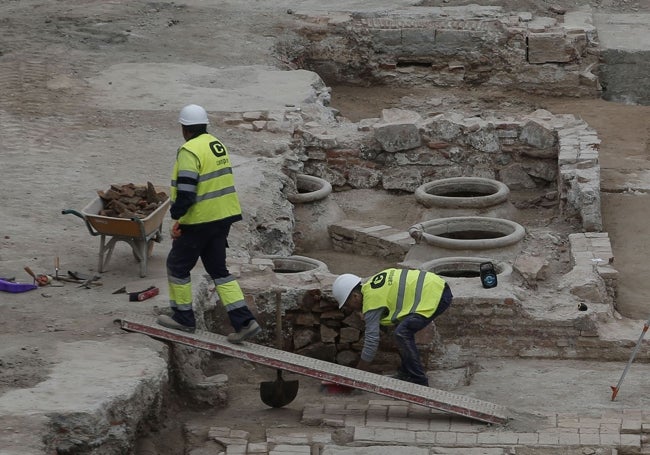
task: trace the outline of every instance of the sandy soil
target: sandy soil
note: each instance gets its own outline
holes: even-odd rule
[[[176,147],[182,142],[175,118],[180,105],[167,102],[164,93],[141,99],[148,109],[114,109],[98,104],[91,80],[112,65],[134,62],[200,64],[216,68],[254,64],[277,64],[269,50],[280,33],[288,6],[315,6],[318,2],[257,1],[253,7],[239,1],[208,3],[196,0],[168,2],[106,2],[102,0],[65,0],[53,2],[42,0],[0,1],[0,140],[4,177],[2,181],[0,256],[0,276],[30,281],[22,268],[29,265],[38,273],[54,273],[54,259],[59,256],[62,274],[69,270],[89,271],[95,267],[98,239],[91,238],[77,217],[60,215],[63,208],[81,209],[94,195],[94,191],[111,183],[146,180],[166,184]],[[434,99],[438,108],[453,107],[474,110],[497,110],[504,107],[524,112],[541,107],[556,113],[571,113],[582,117],[597,130],[602,140],[603,216],[616,256],[615,266],[621,272],[618,309],[624,316],[645,319],[650,315],[650,282],[647,278],[645,259],[650,255],[650,243],[643,241],[650,221],[649,198],[645,191],[634,190],[650,167],[650,107],[619,105],[598,100],[546,99],[486,91],[469,92],[430,90],[425,93],[404,89],[334,87],[332,105],[353,121],[379,115],[381,108],[394,106],[421,107],[422,100]],[[0,393],[12,387],[26,387],[41,380],[49,347],[56,341],[107,338],[120,332],[112,323],[112,315],[129,309],[129,303],[111,293],[126,283],[133,289],[154,285],[165,287],[164,257],[169,244],[157,245],[146,280],[135,279],[133,259],[130,254],[115,254],[110,271],[103,275],[103,287],[91,290],[69,286],[16,295],[0,293]],[[301,397],[295,408],[278,411],[259,410],[242,417],[238,410],[259,399],[256,394],[245,394],[246,386],[274,378],[273,373],[228,359],[217,359],[216,369],[246,380],[232,389],[232,412],[223,417],[254,432],[271,423],[291,425],[299,420],[297,407],[320,389],[317,381],[302,380]],[[218,135],[233,150],[250,146],[251,136],[219,125]],[[595,0],[591,5],[606,10],[637,11],[640,1]],[[529,10],[547,10],[564,2],[530,2]],[[373,270],[382,264],[359,257],[358,270]],[[399,225],[401,214],[396,210],[386,212],[385,224]],[[586,2],[565,0],[564,7],[583,7]],[[331,263],[332,272],[342,271],[342,263]],[[445,0],[444,5],[463,4],[463,0]],[[152,298],[147,308],[166,303]],[[201,97],[199,87],[188,97]],[[135,88],[147,80],[131,80]],[[178,426],[166,434],[179,436]],[[201,419],[201,413],[191,412],[193,419]],[[168,80],[170,91],[174,92],[174,80]]]

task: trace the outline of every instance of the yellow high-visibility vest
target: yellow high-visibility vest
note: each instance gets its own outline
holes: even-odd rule
[[[384,314],[380,322],[383,325],[392,325],[408,314],[416,313],[428,318],[433,315],[437,308],[445,286],[445,281],[435,273],[418,270],[414,270],[390,268],[377,273],[362,284],[361,291],[363,295],[363,312],[381,308],[385,309]]]
[[[182,224],[198,224],[225,219],[235,216],[241,216],[241,208],[234,184],[230,158],[226,147],[215,136],[205,133],[188,141],[179,149],[172,173],[172,181],[170,193],[171,200],[175,202],[178,189],[178,178],[184,176],[197,179],[196,194],[196,201],[185,214],[178,220]],[[191,155],[180,153],[182,149],[189,151]],[[198,161],[198,171],[196,168]]]

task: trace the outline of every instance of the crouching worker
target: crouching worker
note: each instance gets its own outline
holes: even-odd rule
[[[371,277],[364,283],[360,277],[352,274],[345,274],[338,276],[333,285],[333,295],[341,308],[345,305],[354,311],[362,312],[365,325],[365,338],[360,360],[356,368],[367,371],[378,350],[380,333],[380,325],[396,326],[394,335],[401,361],[401,365],[395,378],[413,383],[428,386],[429,384],[415,341],[415,334],[427,326],[450,306],[453,296],[448,284],[439,276],[431,272],[416,270],[390,268],[382,271]]]

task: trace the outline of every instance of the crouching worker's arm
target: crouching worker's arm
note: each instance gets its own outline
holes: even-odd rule
[[[372,310],[364,313],[365,329],[365,338],[360,360],[357,365],[357,368],[365,371],[369,371],[369,367],[377,352],[380,339],[380,321],[383,313],[383,309],[376,310]]]

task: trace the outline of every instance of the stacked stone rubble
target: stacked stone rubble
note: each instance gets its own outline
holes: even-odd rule
[[[558,193],[562,211],[567,218],[578,218],[586,231],[600,231],[602,227],[599,186],[600,168],[598,157],[599,137],[587,124],[571,115],[554,115],[542,109],[516,119],[467,117],[460,113],[446,113],[424,118],[415,112],[399,109],[384,109],[381,118],[362,120],[353,132],[350,125],[329,128],[312,121],[295,131],[302,142],[304,173],[322,178],[331,183],[336,191],[351,188],[380,189],[392,191],[413,192],[423,183],[448,177],[468,176],[495,179],[504,183],[512,190],[546,190]]]
[[[297,66],[315,71],[328,82],[393,84],[449,87],[482,85],[540,93],[595,96],[600,92],[600,85],[592,70],[598,61],[597,39],[590,14],[569,12],[561,19],[550,17],[535,17],[529,12],[509,13],[497,7],[471,5],[467,7],[424,7],[401,10],[367,12],[363,14],[296,14],[295,36],[292,42],[279,42],[276,50],[281,57],[292,62]]]

